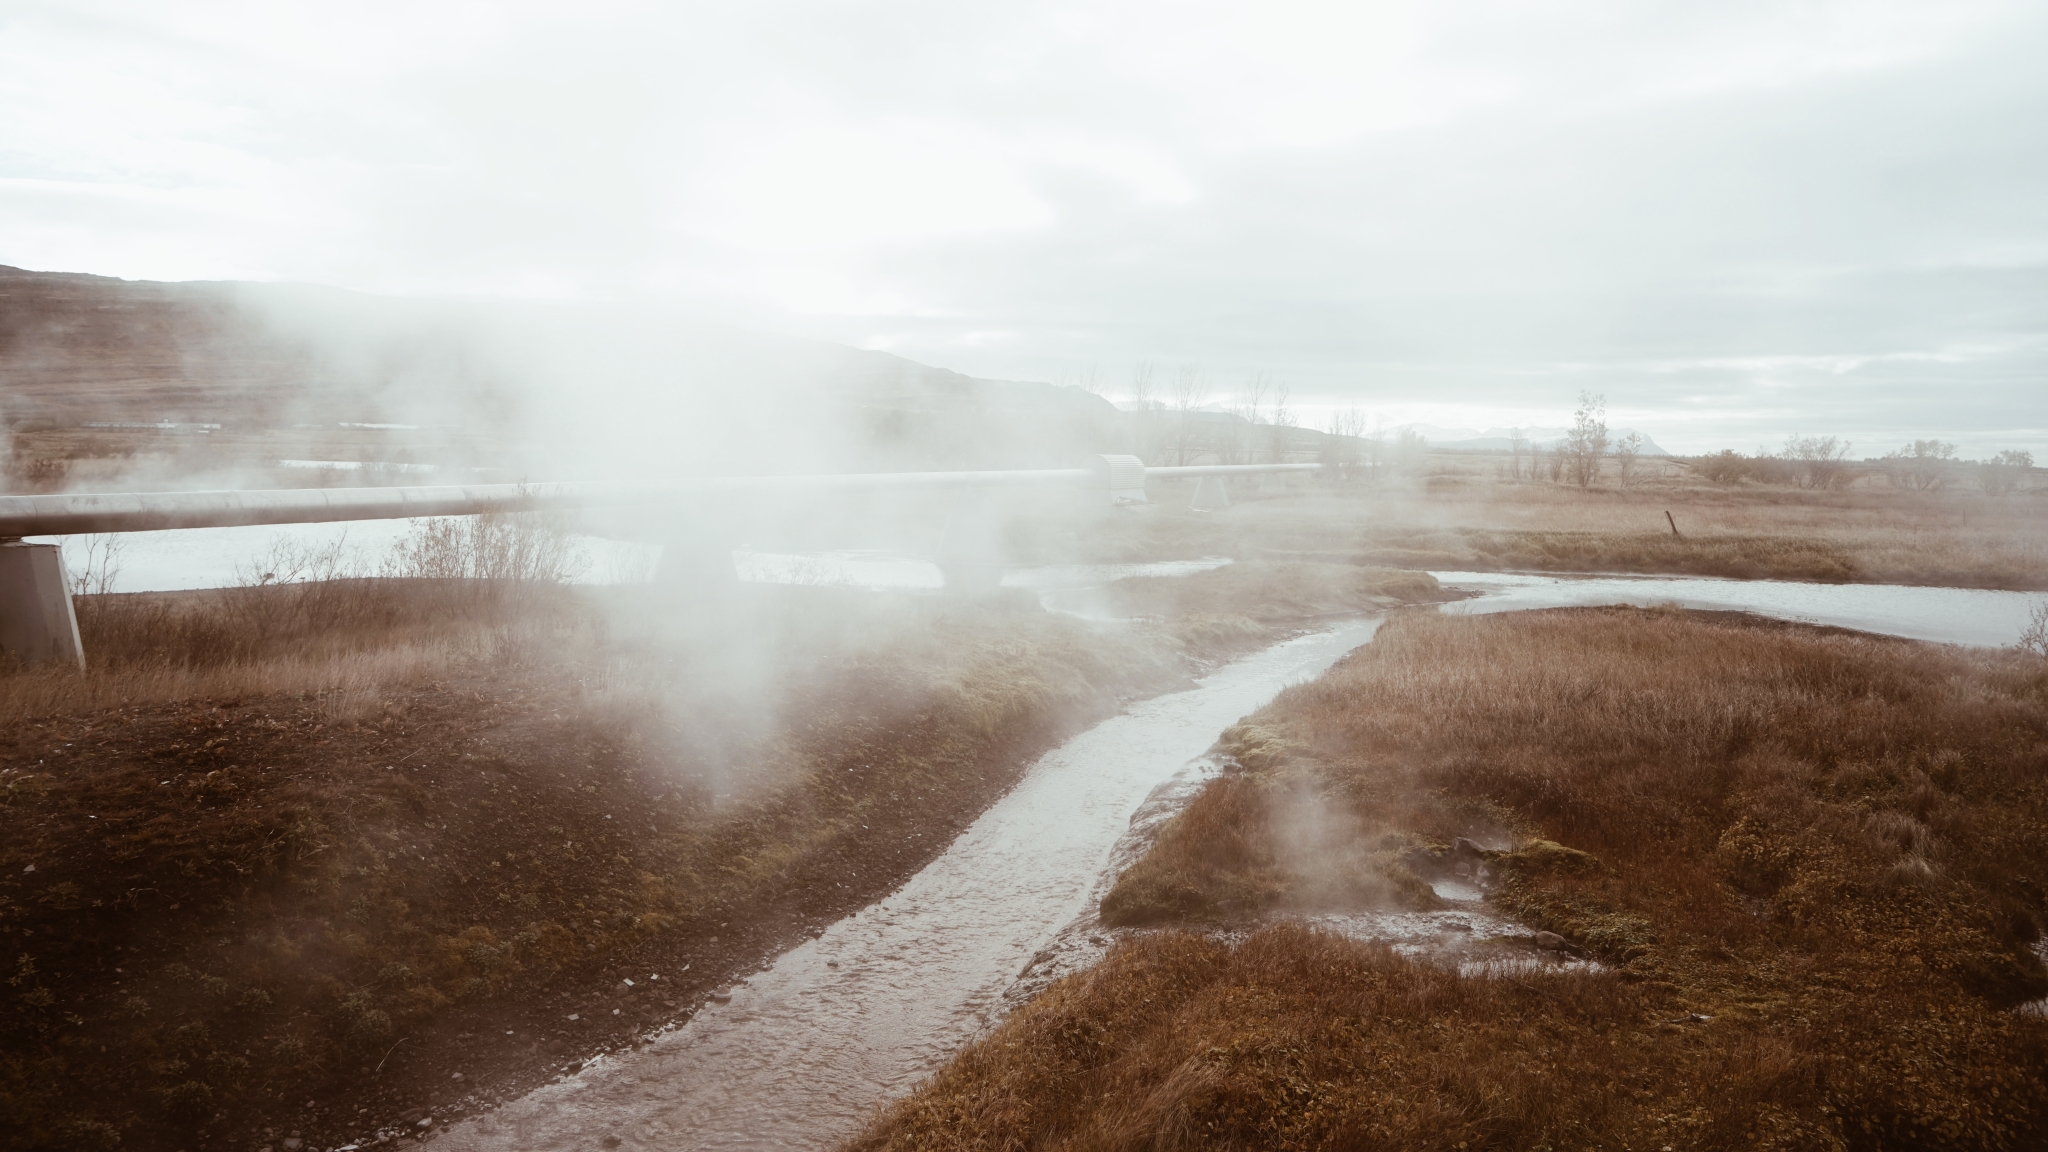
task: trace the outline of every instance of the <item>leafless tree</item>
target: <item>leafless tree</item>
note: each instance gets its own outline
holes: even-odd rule
[[[1884,456],[1883,463],[1888,479],[1893,485],[1923,492],[1935,491],[1945,486],[1951,474],[1956,448],[1955,444],[1929,439],[1917,440]]]
[[[1199,451],[1199,432],[1195,415],[1207,402],[1209,392],[1208,385],[1199,365],[1188,361],[1179,366],[1169,393],[1168,404],[1173,417],[1173,452],[1175,465],[1190,464]]]
[[[1271,408],[1270,463],[1287,463],[1288,447],[1292,431],[1296,424],[1296,416],[1289,407],[1290,389],[1283,383],[1275,386],[1273,403]]]
[[[1135,365],[1129,392],[1129,397],[1131,408],[1138,411],[1151,411],[1156,405],[1155,367],[1148,361],[1140,361]]]
[[[1339,477],[1347,481],[1359,479],[1361,450],[1365,425],[1365,416],[1355,405],[1331,411],[1327,427],[1325,464],[1335,469]]]
[[[1227,425],[1222,434],[1221,455],[1226,463],[1255,462],[1260,434],[1258,429],[1266,421],[1266,398],[1271,386],[1263,372],[1254,372],[1228,411],[1243,423]]]
[[[2029,624],[2023,631],[2016,646],[2022,651],[2038,657],[2048,658],[2048,602],[2037,602],[2031,607]]]
[[[70,576],[73,596],[102,595],[113,591],[120,571],[125,542],[119,534],[89,534],[76,538],[84,557],[84,563]]]
[[[1793,436],[1787,439],[1782,455],[1792,484],[1803,489],[1826,490],[1843,486],[1851,478],[1846,460],[1851,444],[1832,436]]]
[[[1105,388],[1097,365],[1092,363],[1082,368],[1065,368],[1054,374],[1054,383],[1058,385],[1076,387],[1085,392],[1096,395],[1103,395]]]
[[[2015,490],[2023,478],[2033,467],[2033,460],[2030,452],[2023,450],[2004,450],[1979,464],[1979,484],[1982,490],[1991,495],[2006,495]]]
[[[1616,442],[1613,450],[1620,485],[1625,488],[1637,482],[1644,439],[1639,432],[1631,431]]]
[[[1387,471],[1391,474],[1413,475],[1422,471],[1426,461],[1427,446],[1426,437],[1409,429],[1401,429],[1396,433],[1393,451]]]
[[[1572,427],[1568,432],[1562,449],[1567,463],[1567,471],[1572,481],[1583,489],[1599,478],[1602,459],[1608,447],[1604,396],[1581,391]]]
[[[1509,478],[1518,481],[1523,479],[1522,457],[1529,451],[1529,442],[1520,427],[1509,428],[1510,455]]]
[[[1140,361],[1134,367],[1128,393],[1128,407],[1135,430],[1135,447],[1138,455],[1148,464],[1162,463],[1159,406],[1154,365],[1148,361]]]

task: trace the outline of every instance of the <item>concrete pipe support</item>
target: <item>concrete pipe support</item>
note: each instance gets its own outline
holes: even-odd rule
[[[83,652],[61,549],[54,544],[33,544],[16,540],[0,542],[0,656],[30,667],[59,661],[84,669]]]

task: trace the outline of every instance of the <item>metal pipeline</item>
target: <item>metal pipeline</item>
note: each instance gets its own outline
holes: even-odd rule
[[[1145,467],[1132,457],[1102,457],[1095,467],[1063,469],[718,477],[628,483],[592,482],[266,490],[0,496],[0,540],[37,536],[468,515],[506,511],[557,510],[660,505],[723,496],[898,490],[1105,485],[1115,490],[1128,485],[1133,473],[1144,478],[1204,477],[1317,471],[1315,464],[1221,465]]]

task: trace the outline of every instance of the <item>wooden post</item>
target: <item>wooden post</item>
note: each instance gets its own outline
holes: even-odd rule
[[[1667,521],[1670,525],[1673,536],[1678,538],[1683,539],[1682,535],[1676,527],[1675,522],[1670,511],[1666,510]]]

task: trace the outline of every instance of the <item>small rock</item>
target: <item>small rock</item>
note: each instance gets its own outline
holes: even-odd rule
[[[575,1021],[580,1018],[580,1014],[576,1013],[570,1013],[566,1018],[571,1021]]]
[[[837,960],[829,960],[826,963],[826,967],[835,969],[841,966]]]
[[[285,1139],[282,1143],[283,1152],[297,1152],[303,1145],[302,1139],[291,1137]]]
[[[457,1071],[452,1074],[452,1080],[458,1082],[464,1081],[465,1077],[463,1073]]]
[[[36,866],[32,863],[25,866],[23,870],[24,874],[36,872]]]
[[[1555,951],[1567,949],[1568,945],[1566,940],[1561,935],[1548,931],[1538,931],[1534,937],[1536,946],[1542,949]]]
[[[615,1134],[609,1134],[602,1138],[601,1143],[608,1148],[616,1148],[622,1141],[621,1137]]]
[[[433,1119],[430,1115],[417,1121],[415,1127],[424,1129],[432,1127]]]
[[[726,988],[720,988],[714,990],[709,994],[709,998],[712,1002],[720,1004],[729,1003],[732,997],[731,991]]]

